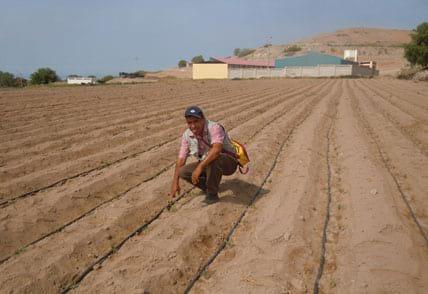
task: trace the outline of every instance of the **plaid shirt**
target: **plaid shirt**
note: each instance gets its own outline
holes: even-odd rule
[[[179,158],[183,159],[188,157],[190,155],[196,156],[197,158],[201,160],[208,154],[209,148],[206,143],[214,144],[215,143],[219,143],[223,144],[226,136],[225,132],[222,126],[219,124],[205,120],[204,128],[202,137],[194,134],[188,128],[183,134],[179,154]]]

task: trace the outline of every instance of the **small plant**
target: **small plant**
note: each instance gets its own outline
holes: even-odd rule
[[[174,204],[168,207],[168,209],[169,211],[174,213],[175,212],[178,210],[176,203],[174,203]]]
[[[408,68],[404,68],[398,73],[397,78],[400,79],[404,79],[408,80],[413,78],[421,69],[419,66],[413,66],[415,67]]]
[[[106,76],[105,76],[97,81],[99,82],[97,83],[104,84],[109,81],[113,79],[114,77],[112,75],[108,75]]]
[[[26,251],[27,249],[27,247],[25,246],[23,246],[21,247],[14,253],[18,255]]]

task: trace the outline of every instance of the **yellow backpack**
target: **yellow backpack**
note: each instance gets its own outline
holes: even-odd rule
[[[246,174],[249,170],[249,168],[248,166],[244,169],[244,166],[250,162],[250,160],[247,152],[246,149],[242,144],[237,141],[233,139],[231,139],[232,146],[234,147],[237,160],[238,161],[239,169],[242,174]]]
[[[250,160],[248,154],[244,145],[233,139],[230,139],[232,145],[235,150],[235,154],[225,149],[222,150],[222,152],[227,154],[237,159],[238,163],[239,170],[241,174],[245,174],[249,172],[249,168],[248,166],[244,166],[250,162]],[[211,148],[213,146],[202,138],[202,142],[206,145]]]

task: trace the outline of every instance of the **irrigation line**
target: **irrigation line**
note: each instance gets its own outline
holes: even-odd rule
[[[375,101],[371,98],[368,98],[373,106],[385,119],[387,121],[391,124],[409,141],[413,144],[415,148],[419,150],[423,155],[428,156],[428,152],[421,147],[423,144],[417,137],[414,137],[404,129],[396,119],[386,110],[382,109],[382,105]],[[405,111],[391,103],[380,95],[373,91],[372,89],[368,88],[373,94],[374,92],[377,97],[381,97],[385,103],[389,103],[400,111],[412,117],[418,124],[421,120],[405,112]],[[356,84],[356,88],[365,94],[366,97],[370,97],[367,94],[367,90],[363,89]]]
[[[98,259],[94,262],[88,267],[70,284],[63,289],[62,289],[60,293],[67,293],[71,290],[77,287],[82,280],[92,271],[93,271],[95,266],[102,263],[104,261],[119,250],[129,239],[139,234],[145,230],[149,225],[159,218],[166,209],[170,210],[169,209],[177,202],[195,188],[191,188],[164,207],[154,216],[148,221],[131,233],[125,238],[117,245],[115,246],[104,255]]]
[[[380,144],[374,135],[374,132],[361,110],[359,104],[354,92],[350,91],[359,116],[364,125],[373,141],[380,156],[380,158],[393,180],[396,185],[397,189],[409,212],[420,233],[425,240],[426,246],[428,246],[428,237],[418,219],[413,209],[408,200],[408,196],[404,193],[400,184],[398,180],[394,174],[386,157],[380,146]]]
[[[171,163],[159,171],[155,174],[141,182],[135,185],[106,201],[101,203],[78,217],[56,229],[41,237],[21,247],[25,248],[29,246],[33,245],[50,236],[61,231],[65,228],[69,226],[90,214],[97,209],[104,205],[114,201],[125,195],[132,190],[136,188],[142,184],[151,180],[152,180],[167,170],[175,163]],[[265,124],[262,128],[255,132],[252,136],[248,138],[248,141],[252,140],[253,138],[268,126],[281,116],[286,114],[289,111],[285,111],[288,106],[288,104],[284,106],[282,110],[278,112],[281,115],[276,116]],[[13,256],[17,254],[16,252],[1,260],[0,261],[0,265],[7,261]],[[293,108],[298,106],[299,102],[292,106]],[[164,207],[162,210],[166,209]],[[168,207],[169,203],[166,207]],[[303,102],[304,100],[300,101]]]
[[[327,201],[326,214],[325,218],[321,243],[321,250],[320,261],[319,266],[314,284],[313,294],[319,294],[319,285],[323,272],[325,263],[325,259],[327,238],[327,231],[330,218],[331,211],[332,189],[331,190],[332,184],[332,176],[330,157],[330,145],[331,135],[335,119],[334,117],[333,117],[326,135],[327,140],[326,145],[326,153],[327,175]]]
[[[152,180],[170,168],[175,163],[173,163],[163,168],[155,174],[141,182],[116,195],[107,201],[103,202],[89,210],[83,214],[67,223],[35,240],[23,246],[25,249],[29,246],[33,245],[50,236],[61,231],[65,228],[69,226],[90,214],[97,209],[113,201],[118,199],[126,194],[132,190],[147,182]],[[17,254],[16,252],[1,260],[0,261],[0,265],[7,261],[13,256]]]
[[[240,215],[237,220],[231,228],[229,232],[224,240],[205,264],[199,268],[199,269],[187,286],[184,291],[185,294],[189,293],[194,285],[208,268],[217,257],[224,249],[239,225],[251,206],[257,198],[262,190],[265,184],[271,175],[273,170],[276,166],[279,157],[285,145],[288,141],[296,128],[302,124],[312,112],[311,109],[301,120],[292,127],[288,134],[283,141],[275,157],[269,170],[257,191],[252,197],[249,203]],[[316,100],[314,99],[312,102]]]
[[[142,151],[140,151],[118,159],[106,164],[102,165],[96,167],[63,179],[57,181],[49,185],[27,192],[20,195],[0,202],[0,208],[2,208],[10,205],[17,201],[17,200],[31,196],[37,193],[54,187],[63,185],[66,182],[73,179],[83,176],[85,176],[92,172],[106,168],[110,166],[132,158],[134,158],[142,154],[163,146],[176,140],[178,137],[175,138],[150,147]],[[302,94],[297,91],[297,93],[293,93],[287,98],[291,99],[295,96]],[[316,87],[311,85],[307,87],[310,89]],[[272,93],[272,96],[276,96],[277,93]]]
[[[183,198],[183,196],[191,191],[191,189],[169,204],[163,208],[151,219],[129,235],[116,246],[107,253],[92,264],[69,285],[60,293],[66,293],[75,288],[78,287],[79,283],[92,271],[97,264],[100,264],[110,256],[115,253],[132,237],[139,234],[143,230],[161,216],[164,211],[170,207]],[[264,180],[262,184],[247,207],[241,215],[238,222],[233,226],[236,228],[248,208],[254,201],[259,194],[263,186],[267,180],[270,174],[275,166],[281,150],[293,132],[293,130],[300,124],[296,124],[290,131],[280,148],[280,150],[277,154],[274,160],[274,163],[269,171],[268,176]],[[255,136],[272,123],[287,113],[287,111],[280,116],[275,117],[271,120],[262,128],[252,135],[248,140],[249,141],[255,137]],[[308,117],[311,112],[309,111],[300,123],[301,123]],[[229,239],[233,232],[229,234],[227,240]],[[316,100],[315,97],[309,104]],[[287,107],[286,105],[283,110]],[[223,246],[223,247],[227,242]]]
[[[83,115],[90,114],[95,109],[86,109],[77,116],[71,113],[81,110],[81,106],[94,101],[94,99],[85,99],[87,100],[82,100],[77,104],[73,104],[72,108],[68,108],[67,117],[60,114],[55,117],[55,120],[51,120],[50,123],[59,121],[61,119],[67,119],[63,122],[72,123],[74,118],[84,119]],[[107,102],[103,100],[102,109],[98,109],[97,115],[91,118],[92,122],[96,119],[105,117],[106,114],[117,115],[131,110],[135,110],[136,108],[126,106],[119,109],[115,108],[113,112],[108,112],[112,107],[117,106],[116,98],[107,98]],[[195,97],[199,97],[212,93],[209,89],[199,94],[195,90],[184,92],[180,96],[190,100],[191,100]],[[43,117],[37,117],[32,120],[25,121],[26,124],[9,128],[4,130],[10,130],[18,128],[27,128],[38,121],[43,121]],[[171,99],[170,92],[160,97],[149,99],[148,103],[155,101],[154,108],[157,106],[162,105],[159,99],[163,99],[166,100]],[[50,111],[56,111],[52,107],[62,106],[59,110],[64,109],[64,106],[70,106],[70,103],[60,103],[58,104],[50,105]],[[46,109],[46,106],[37,106],[39,107],[24,108],[24,110],[31,110],[32,112],[36,111],[35,108]],[[141,106],[136,110],[145,110],[145,106]],[[264,88],[253,92],[263,92]],[[134,98],[130,102],[138,101],[138,98]],[[151,111],[150,118],[155,114]],[[167,105],[177,105],[172,102]],[[14,111],[19,113],[22,109]],[[50,124],[46,126],[52,126],[55,124]],[[40,126],[39,130],[44,127]],[[99,104],[94,103],[94,106]],[[222,88],[216,88],[219,90]],[[146,115],[142,116],[146,118]]]
[[[136,124],[142,122],[149,121],[161,113],[166,111],[169,114],[177,112],[190,102],[180,102],[179,106],[172,107],[163,111],[156,111],[155,105],[149,113],[131,118],[125,118],[118,122],[106,124],[102,124],[105,120],[107,118],[111,120],[112,116],[120,118],[120,114],[123,114],[126,109],[117,110],[112,113],[105,113],[89,120],[90,125],[86,127],[90,129],[84,135],[89,135],[94,132],[106,129],[119,124],[119,126]],[[80,133],[75,127],[69,127],[68,125],[72,125],[76,120],[71,116],[68,120],[62,122],[68,124],[66,129],[61,131],[62,133],[55,138],[48,141],[47,142],[56,142],[66,137],[68,138],[76,136]],[[32,130],[20,131],[19,136],[28,133],[41,132],[50,126],[55,126],[59,120],[55,120],[52,124],[44,125]],[[256,97],[264,91],[258,90],[239,94],[234,97],[235,99],[248,97]],[[228,95],[224,96],[220,101],[230,101],[230,99],[233,95],[228,93]],[[16,139],[13,142],[19,141],[15,146],[19,146],[25,143],[20,141],[25,137]],[[198,94],[194,94],[193,96],[186,98],[186,101],[192,101],[192,99],[199,96]],[[195,103],[204,101],[204,98],[199,98]],[[144,110],[144,106],[135,109],[138,111]],[[217,102],[208,103],[211,106],[215,106]],[[4,136],[11,136],[6,134],[4,135],[0,135],[0,139]],[[36,145],[40,144],[39,141]],[[26,126],[28,129],[30,126]],[[46,143],[46,141],[41,142]]]

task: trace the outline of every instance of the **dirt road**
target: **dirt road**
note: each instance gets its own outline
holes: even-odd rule
[[[428,291],[428,197],[428,84],[388,80],[298,79],[292,80],[228,81],[168,81],[153,84],[91,87],[40,88],[0,91],[0,236],[0,288],[6,293],[110,292],[143,293],[307,293],[424,293]],[[180,136],[185,127],[181,112],[190,104],[200,105],[210,119],[221,122],[233,137],[247,145],[251,158],[251,173],[244,175],[236,174],[223,180],[219,203],[207,206],[202,203],[203,194],[183,183],[183,193],[176,199],[169,199],[168,194]]]

